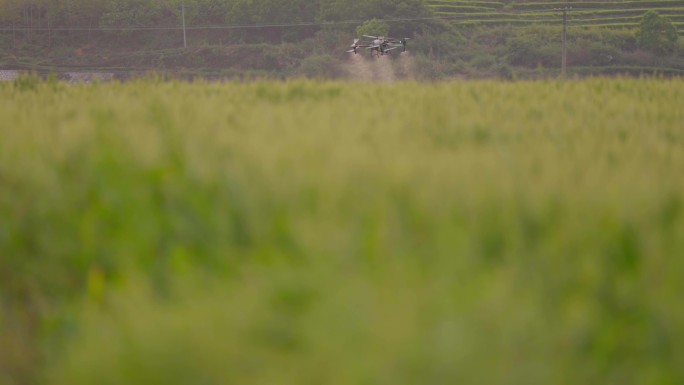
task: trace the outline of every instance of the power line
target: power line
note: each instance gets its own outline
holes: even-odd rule
[[[220,30],[243,29],[278,28],[303,27],[319,27],[354,24],[362,24],[368,20],[355,19],[351,20],[312,22],[276,23],[241,24],[216,25],[180,26],[100,26],[96,27],[88,26],[53,26],[49,27],[7,26],[0,26],[0,31],[80,31],[124,32],[143,31],[176,31],[184,29],[189,30]],[[482,13],[475,13],[455,15],[445,15],[417,17],[378,19],[389,23],[416,21],[445,20],[470,20],[473,16],[484,15],[519,15],[545,13],[558,13],[559,9],[539,9],[535,10],[523,10],[501,11]],[[610,10],[613,8],[577,8],[572,11],[591,11]]]
[[[110,27],[73,26],[33,27],[0,26],[0,31],[48,31],[52,32],[59,31],[99,31],[103,32],[112,31],[174,31],[183,30],[184,46],[187,49],[185,30],[224,30],[274,28],[311,27],[320,27],[341,25],[358,24],[366,22],[366,20],[349,20],[313,22],[277,23],[219,25],[207,25],[187,26],[183,17],[183,26],[144,26]],[[470,22],[497,22],[496,16],[504,16],[555,13],[562,13],[562,75],[565,76],[567,69],[567,57],[566,48],[569,11],[576,12],[590,11],[595,12],[615,10],[611,8],[578,8],[565,7],[561,8],[553,8],[526,10],[517,10],[486,12],[418,17],[380,19],[389,23],[415,21],[448,20],[462,24]],[[528,21],[541,23],[558,20],[550,15],[541,19],[537,18]],[[477,17],[486,16],[494,18],[489,20],[477,19]],[[113,71],[121,71],[114,66],[104,70]],[[42,69],[59,69],[57,67],[47,65]],[[512,21],[526,21],[524,19]],[[32,66],[37,69],[41,66]],[[72,65],[66,68],[74,68]],[[144,71],[149,69],[138,69]]]
[[[245,24],[223,25],[212,25],[186,26],[186,30],[228,29],[271,28],[277,27],[281,28],[292,27],[315,26],[329,26],[364,23],[367,20],[345,20],[344,21],[314,22],[278,23]],[[158,30],[180,30],[183,26],[137,26],[115,27],[98,27],[72,26],[46,27],[35,28],[23,27],[14,27],[2,26],[0,29],[4,31],[10,30],[57,31],[133,31]],[[420,18],[407,18],[383,19],[383,21],[388,22],[413,21],[438,19],[442,19],[445,17],[422,17]]]

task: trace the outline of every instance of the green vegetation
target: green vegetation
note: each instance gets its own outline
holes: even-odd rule
[[[684,382],[684,310],[680,305],[684,282],[684,108],[684,83],[681,79],[506,82],[397,83],[384,85],[307,82],[191,83],[147,81],[72,86],[24,78],[0,87],[0,384],[146,384],[217,383],[426,384],[675,384]]]

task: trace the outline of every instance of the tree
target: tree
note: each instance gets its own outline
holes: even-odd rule
[[[25,2],[18,0],[8,0],[4,1],[0,1],[0,22],[10,24],[19,24],[23,21],[22,17],[24,10]]]
[[[430,17],[432,13],[424,0],[320,0],[320,11],[318,17],[319,21],[340,21],[361,19],[368,20],[377,19],[382,20],[403,19]],[[402,37],[410,37],[417,33],[425,32],[432,20],[417,20],[411,21],[403,20],[399,22],[392,22],[392,33]],[[350,24],[341,23],[334,27],[337,29],[351,32]]]
[[[235,31],[237,36],[248,41],[268,41],[272,42],[281,41],[296,41],[313,35],[317,27],[311,25],[279,27],[278,24],[288,24],[299,23],[306,24],[314,22],[319,11],[319,3],[311,0],[292,0],[288,1],[274,0],[233,0],[233,3],[226,17],[226,22],[230,24],[260,24],[264,25],[275,24],[271,27],[248,31]]]
[[[222,0],[167,0],[169,9],[174,13],[178,24],[182,23],[182,10],[184,10],[186,24],[189,26],[210,25],[219,25],[225,23],[225,16],[232,3]]]
[[[107,0],[49,0],[48,17],[50,24],[60,26],[81,26],[98,25],[101,18],[107,6]]]
[[[388,36],[390,28],[388,24],[384,21],[376,19],[373,19],[368,21],[357,27],[356,32],[357,36],[362,36],[366,35],[375,36]]]
[[[101,27],[140,27],[177,26],[178,22],[171,2],[163,0],[162,1],[148,0],[110,0],[100,21]]]
[[[672,53],[675,49],[678,37],[676,29],[670,20],[661,16],[656,11],[648,11],[644,15],[640,24],[640,28],[637,34],[637,42],[640,47],[660,55]]]

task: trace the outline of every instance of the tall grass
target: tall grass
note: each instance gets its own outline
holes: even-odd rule
[[[684,310],[680,304],[684,283],[684,88],[681,80],[593,79],[575,82],[484,82],[373,85],[311,82],[226,84],[140,82],[73,86],[25,81],[0,85],[0,297],[3,312],[0,316],[0,383],[104,384],[183,383],[472,384],[681,383],[684,379]]]

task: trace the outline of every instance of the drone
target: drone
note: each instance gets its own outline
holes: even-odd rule
[[[400,48],[402,48],[402,52],[406,51],[407,42],[411,38],[396,38],[377,36],[363,35],[364,38],[373,39],[370,41],[363,41],[358,38],[354,39],[350,49],[346,52],[357,54],[360,48],[365,48],[370,51],[372,57],[374,51],[378,57],[389,53],[393,50]]]

